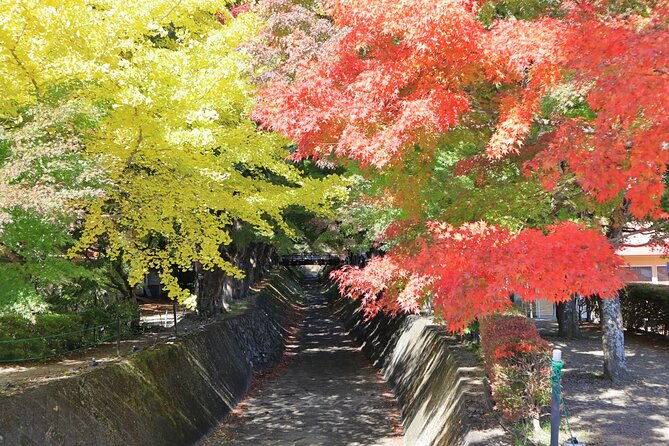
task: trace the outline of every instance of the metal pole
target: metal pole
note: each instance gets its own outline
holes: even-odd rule
[[[562,366],[562,352],[558,349],[553,350],[551,379],[552,387],[551,412],[551,437],[550,446],[559,446],[560,414],[561,390],[561,386],[560,382]]]
[[[120,318],[121,317],[117,318],[117,337],[116,341],[117,352],[117,356],[120,356],[120,348],[121,328],[121,323]]]
[[[177,326],[177,317],[176,302],[174,302],[173,305],[173,310],[174,328],[174,333],[175,339],[178,335]]]

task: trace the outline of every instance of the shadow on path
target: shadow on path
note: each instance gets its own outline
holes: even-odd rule
[[[391,391],[375,368],[369,363],[341,325],[331,315],[315,277],[311,277],[303,284],[308,293],[306,313],[303,326],[294,344],[287,346],[286,354],[290,359],[279,375],[266,381],[253,395],[242,401],[231,417],[217,428],[204,444],[209,445],[231,444],[238,445],[350,445],[402,445],[401,423],[398,407]]]

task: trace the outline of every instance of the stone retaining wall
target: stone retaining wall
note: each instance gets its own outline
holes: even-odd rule
[[[328,293],[333,311],[363,347],[363,353],[380,369],[391,386],[400,405],[405,433],[405,444],[411,446],[499,445],[512,444],[505,433],[497,424],[483,379],[484,375],[478,361],[474,355],[460,346],[456,339],[448,335],[442,327],[434,324],[428,318],[416,316],[400,316],[393,318],[384,315],[380,315],[366,322],[356,302],[338,295],[335,285],[331,286]]]
[[[268,284],[252,300],[250,309],[241,315],[208,325],[202,331],[185,336],[172,344],[165,344],[139,352],[120,362],[85,374],[45,384],[16,395],[0,397],[0,446],[95,445],[149,445],[164,446],[193,444],[224,418],[242,397],[248,388],[254,370],[275,365],[282,356],[288,314],[295,310],[295,296],[301,296],[301,289],[289,272],[283,269],[273,272]]]

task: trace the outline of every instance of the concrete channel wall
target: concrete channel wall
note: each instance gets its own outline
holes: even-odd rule
[[[405,433],[405,445],[412,446],[503,445],[512,444],[503,429],[498,426],[496,417],[492,412],[492,405],[483,381],[484,375],[475,356],[460,346],[456,339],[447,335],[443,327],[433,324],[429,318],[414,316],[401,316],[393,318],[382,314],[366,322],[356,302],[340,296],[333,285],[326,291],[334,313],[363,347],[363,352],[383,374],[393,389],[400,406]]]
[[[270,367],[278,363],[283,353],[288,315],[295,310],[294,301],[303,292],[290,272],[278,268],[270,275],[269,282],[250,302],[250,308],[240,315],[208,325],[201,331],[182,337],[176,342],[141,351],[118,363],[85,374],[48,383],[12,396],[0,396],[0,446],[95,445],[149,445],[164,446],[193,444],[226,417],[248,389],[254,370]]]

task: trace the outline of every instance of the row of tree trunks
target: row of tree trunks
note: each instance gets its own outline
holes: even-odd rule
[[[225,247],[225,257],[244,272],[244,278],[234,278],[218,268],[211,270],[204,270],[200,265],[196,265],[196,279],[195,292],[197,296],[197,310],[200,317],[206,318],[227,312],[230,304],[233,300],[242,298],[247,296],[251,285],[257,281],[270,270],[273,263],[274,250],[270,245],[258,243],[252,243],[244,247],[240,247],[232,245]]]
[[[602,339],[602,346],[604,358],[603,370],[604,376],[615,384],[624,384],[628,379],[628,374],[624,351],[624,336],[620,297],[616,296],[611,298],[600,299],[600,304]],[[580,338],[581,334],[579,326],[580,319],[578,309],[578,298],[574,296],[569,300],[558,304],[556,314],[558,325],[558,337],[567,339]]]

